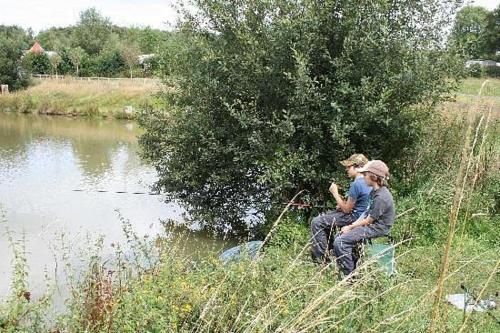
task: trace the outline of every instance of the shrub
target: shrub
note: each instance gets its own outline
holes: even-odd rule
[[[120,51],[111,49],[112,50],[103,50],[95,60],[96,72],[97,76],[110,77],[117,77],[124,76],[124,73],[126,73],[125,63]]]
[[[485,68],[485,72],[487,76],[492,77],[500,77],[500,66],[489,66]]]
[[[58,66],[58,71],[61,75],[72,74],[73,74],[74,70],[74,66],[70,58],[70,48],[67,48],[67,47],[58,52],[61,57],[61,62]]]
[[[49,58],[45,53],[36,53],[28,52],[22,59],[22,64],[25,70],[30,73],[37,74],[51,74],[51,66]]]
[[[468,75],[472,77],[479,78],[483,76],[483,69],[481,65],[476,63],[477,64],[471,64],[468,69]]]

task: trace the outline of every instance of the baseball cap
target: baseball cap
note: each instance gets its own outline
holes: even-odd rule
[[[389,178],[389,169],[385,163],[383,161],[379,160],[370,160],[364,167],[356,169],[356,171],[362,173],[366,172],[370,172],[378,176],[386,178]]]
[[[368,161],[367,157],[362,154],[353,154],[347,159],[339,162],[344,166],[347,167],[354,165],[360,166],[364,166]]]

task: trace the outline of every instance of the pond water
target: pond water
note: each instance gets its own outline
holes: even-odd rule
[[[111,244],[124,241],[120,216],[130,221],[134,229],[140,236],[157,234],[163,230],[160,220],[172,219],[181,223],[183,210],[175,203],[164,204],[161,196],[135,194],[131,192],[148,192],[156,177],[155,171],[139,159],[137,139],[138,129],[137,124],[131,121],[81,119],[65,117],[50,117],[4,113],[0,113],[0,213],[1,217],[0,231],[0,299],[9,293],[13,253],[9,243],[6,230],[10,230],[15,242],[25,238],[30,288],[37,290],[45,286],[45,276],[54,273],[58,240],[63,236],[72,248],[88,246],[88,237],[105,236],[105,251],[112,252]],[[223,248],[222,242],[198,234],[188,246],[199,250],[200,245]],[[120,191],[128,193],[114,193]]]

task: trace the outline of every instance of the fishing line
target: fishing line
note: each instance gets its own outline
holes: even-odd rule
[[[74,192],[88,192],[107,193],[126,194],[143,195],[147,195],[156,196],[161,195],[160,193],[150,192],[137,192],[119,191],[99,190],[92,190],[76,189],[71,190]]]
[[[86,192],[107,193],[122,194],[143,195],[158,196],[162,195],[161,193],[151,192],[137,192],[121,191],[99,190],[72,189],[73,192]],[[324,209],[328,207],[324,205],[315,205],[302,202],[296,202],[290,203],[286,202],[284,203],[278,203],[281,205],[286,205],[290,204],[290,205],[298,208],[299,209],[308,209],[319,208]],[[260,201],[257,203],[266,204],[277,204],[277,202]],[[243,201],[243,199],[239,200],[234,198],[233,201]],[[170,200],[174,200],[172,197]]]

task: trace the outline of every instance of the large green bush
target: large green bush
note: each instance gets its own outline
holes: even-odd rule
[[[123,58],[121,55],[119,50],[115,49],[116,50],[105,50],[99,54],[98,58],[94,58],[94,62],[97,70],[98,76],[110,77],[114,76],[118,73],[119,76],[126,76],[126,70]]]
[[[20,60],[22,56],[22,51],[28,46],[28,37],[22,28],[15,26],[8,26],[0,25],[0,84],[8,84],[10,90],[16,90],[27,86],[29,82],[29,77],[22,72],[20,66]]]
[[[75,67],[71,61],[70,54],[70,48],[65,48],[61,49],[58,53],[61,58],[61,62],[58,66],[58,72],[63,75],[68,74],[73,74],[74,70],[74,66]]]
[[[282,202],[301,189],[307,189],[314,198],[321,201],[333,176],[339,176],[340,168],[338,161],[355,152],[363,152],[370,157],[387,160],[392,167],[398,159],[406,159],[419,138],[422,123],[431,108],[451,87],[462,63],[443,48],[443,29],[455,7],[448,2],[432,1],[419,2],[409,1],[389,2],[383,1],[271,1],[257,2],[249,1],[193,1],[199,10],[196,15],[188,15],[180,27],[184,42],[176,53],[167,55],[165,71],[171,74],[165,80],[173,87],[165,94],[172,107],[166,112],[147,112],[141,120],[147,132],[141,139],[145,154],[155,165],[160,177],[155,187],[172,194],[187,204],[192,215],[206,222],[205,226],[222,229],[230,223],[233,229],[245,229],[244,218],[251,213],[268,213],[272,206],[267,202]]]
[[[23,68],[28,72],[35,74],[51,74],[51,66],[49,58],[45,53],[34,53],[30,52],[23,56],[21,63]]]

